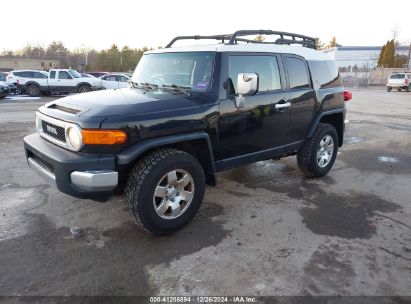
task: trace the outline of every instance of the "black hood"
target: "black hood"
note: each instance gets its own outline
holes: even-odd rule
[[[146,92],[140,89],[128,88],[122,89],[97,91],[83,94],[78,94],[66,97],[50,103],[45,106],[47,108],[53,108],[74,109],[76,115],[81,117],[114,116],[121,115],[140,114],[173,110],[197,107],[203,104],[204,99],[199,96],[187,96],[183,94],[170,94],[161,90]]]

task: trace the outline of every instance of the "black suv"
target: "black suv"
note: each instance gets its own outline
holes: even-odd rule
[[[129,88],[69,96],[42,106],[36,113],[37,133],[24,137],[24,145],[29,166],[63,192],[80,198],[105,199],[118,187],[125,186],[125,202],[130,214],[134,216],[138,225],[155,234],[166,234],[180,229],[195,215],[202,202],[206,184],[216,185],[216,172],[258,161],[297,155],[298,166],[307,177],[320,177],[326,174],[334,164],[338,148],[342,145],[345,126],[345,109],[342,84],[336,64],[324,54],[316,50],[315,38],[283,32],[247,30],[228,35],[175,37],[165,48],[146,52],[136,68]],[[216,44],[185,47],[171,47],[175,42],[184,39],[214,39],[222,41]],[[272,42],[260,43],[249,38],[254,35],[265,35],[277,38]]]

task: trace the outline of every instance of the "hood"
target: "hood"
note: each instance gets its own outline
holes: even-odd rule
[[[208,94],[199,94],[190,96],[186,96],[182,94],[170,94],[160,90],[156,91],[146,92],[140,89],[130,88],[97,91],[88,93],[72,95],[49,103],[44,106],[47,109],[59,109],[73,110],[73,114],[82,117],[103,117],[121,115],[141,114],[197,107],[203,104],[207,100],[211,101],[215,98],[207,98]]]

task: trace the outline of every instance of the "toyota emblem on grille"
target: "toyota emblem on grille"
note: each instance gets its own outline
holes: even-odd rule
[[[55,135],[59,134],[57,132],[57,129],[53,127],[52,127],[49,125],[46,126],[48,132],[51,133],[55,134]]]

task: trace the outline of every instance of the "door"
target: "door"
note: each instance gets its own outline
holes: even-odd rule
[[[57,71],[57,90],[61,92],[75,92],[76,90],[76,84],[72,76],[68,71]]]
[[[281,61],[279,56],[275,55],[246,54],[236,53],[236,54],[225,55],[224,64],[226,70],[227,80],[225,84],[227,91],[227,99],[220,101],[219,142],[219,152],[218,159],[225,159],[273,149],[284,145],[284,137],[288,130],[290,114],[287,102],[288,96],[285,90],[285,79],[283,74]],[[235,98],[237,83],[237,78],[239,73],[256,73],[259,78],[258,91],[254,96],[245,96],[245,105],[242,109],[235,106]]]
[[[119,88],[119,84],[118,79],[116,75],[108,75],[101,77],[102,82],[102,86],[106,89],[115,89]]]
[[[290,98],[291,108],[291,120],[289,133],[286,140],[290,143],[304,140],[308,132],[310,126],[315,114],[316,102],[315,92],[311,84],[307,62],[301,57],[288,55],[283,56],[285,69],[287,76],[287,85]]]

